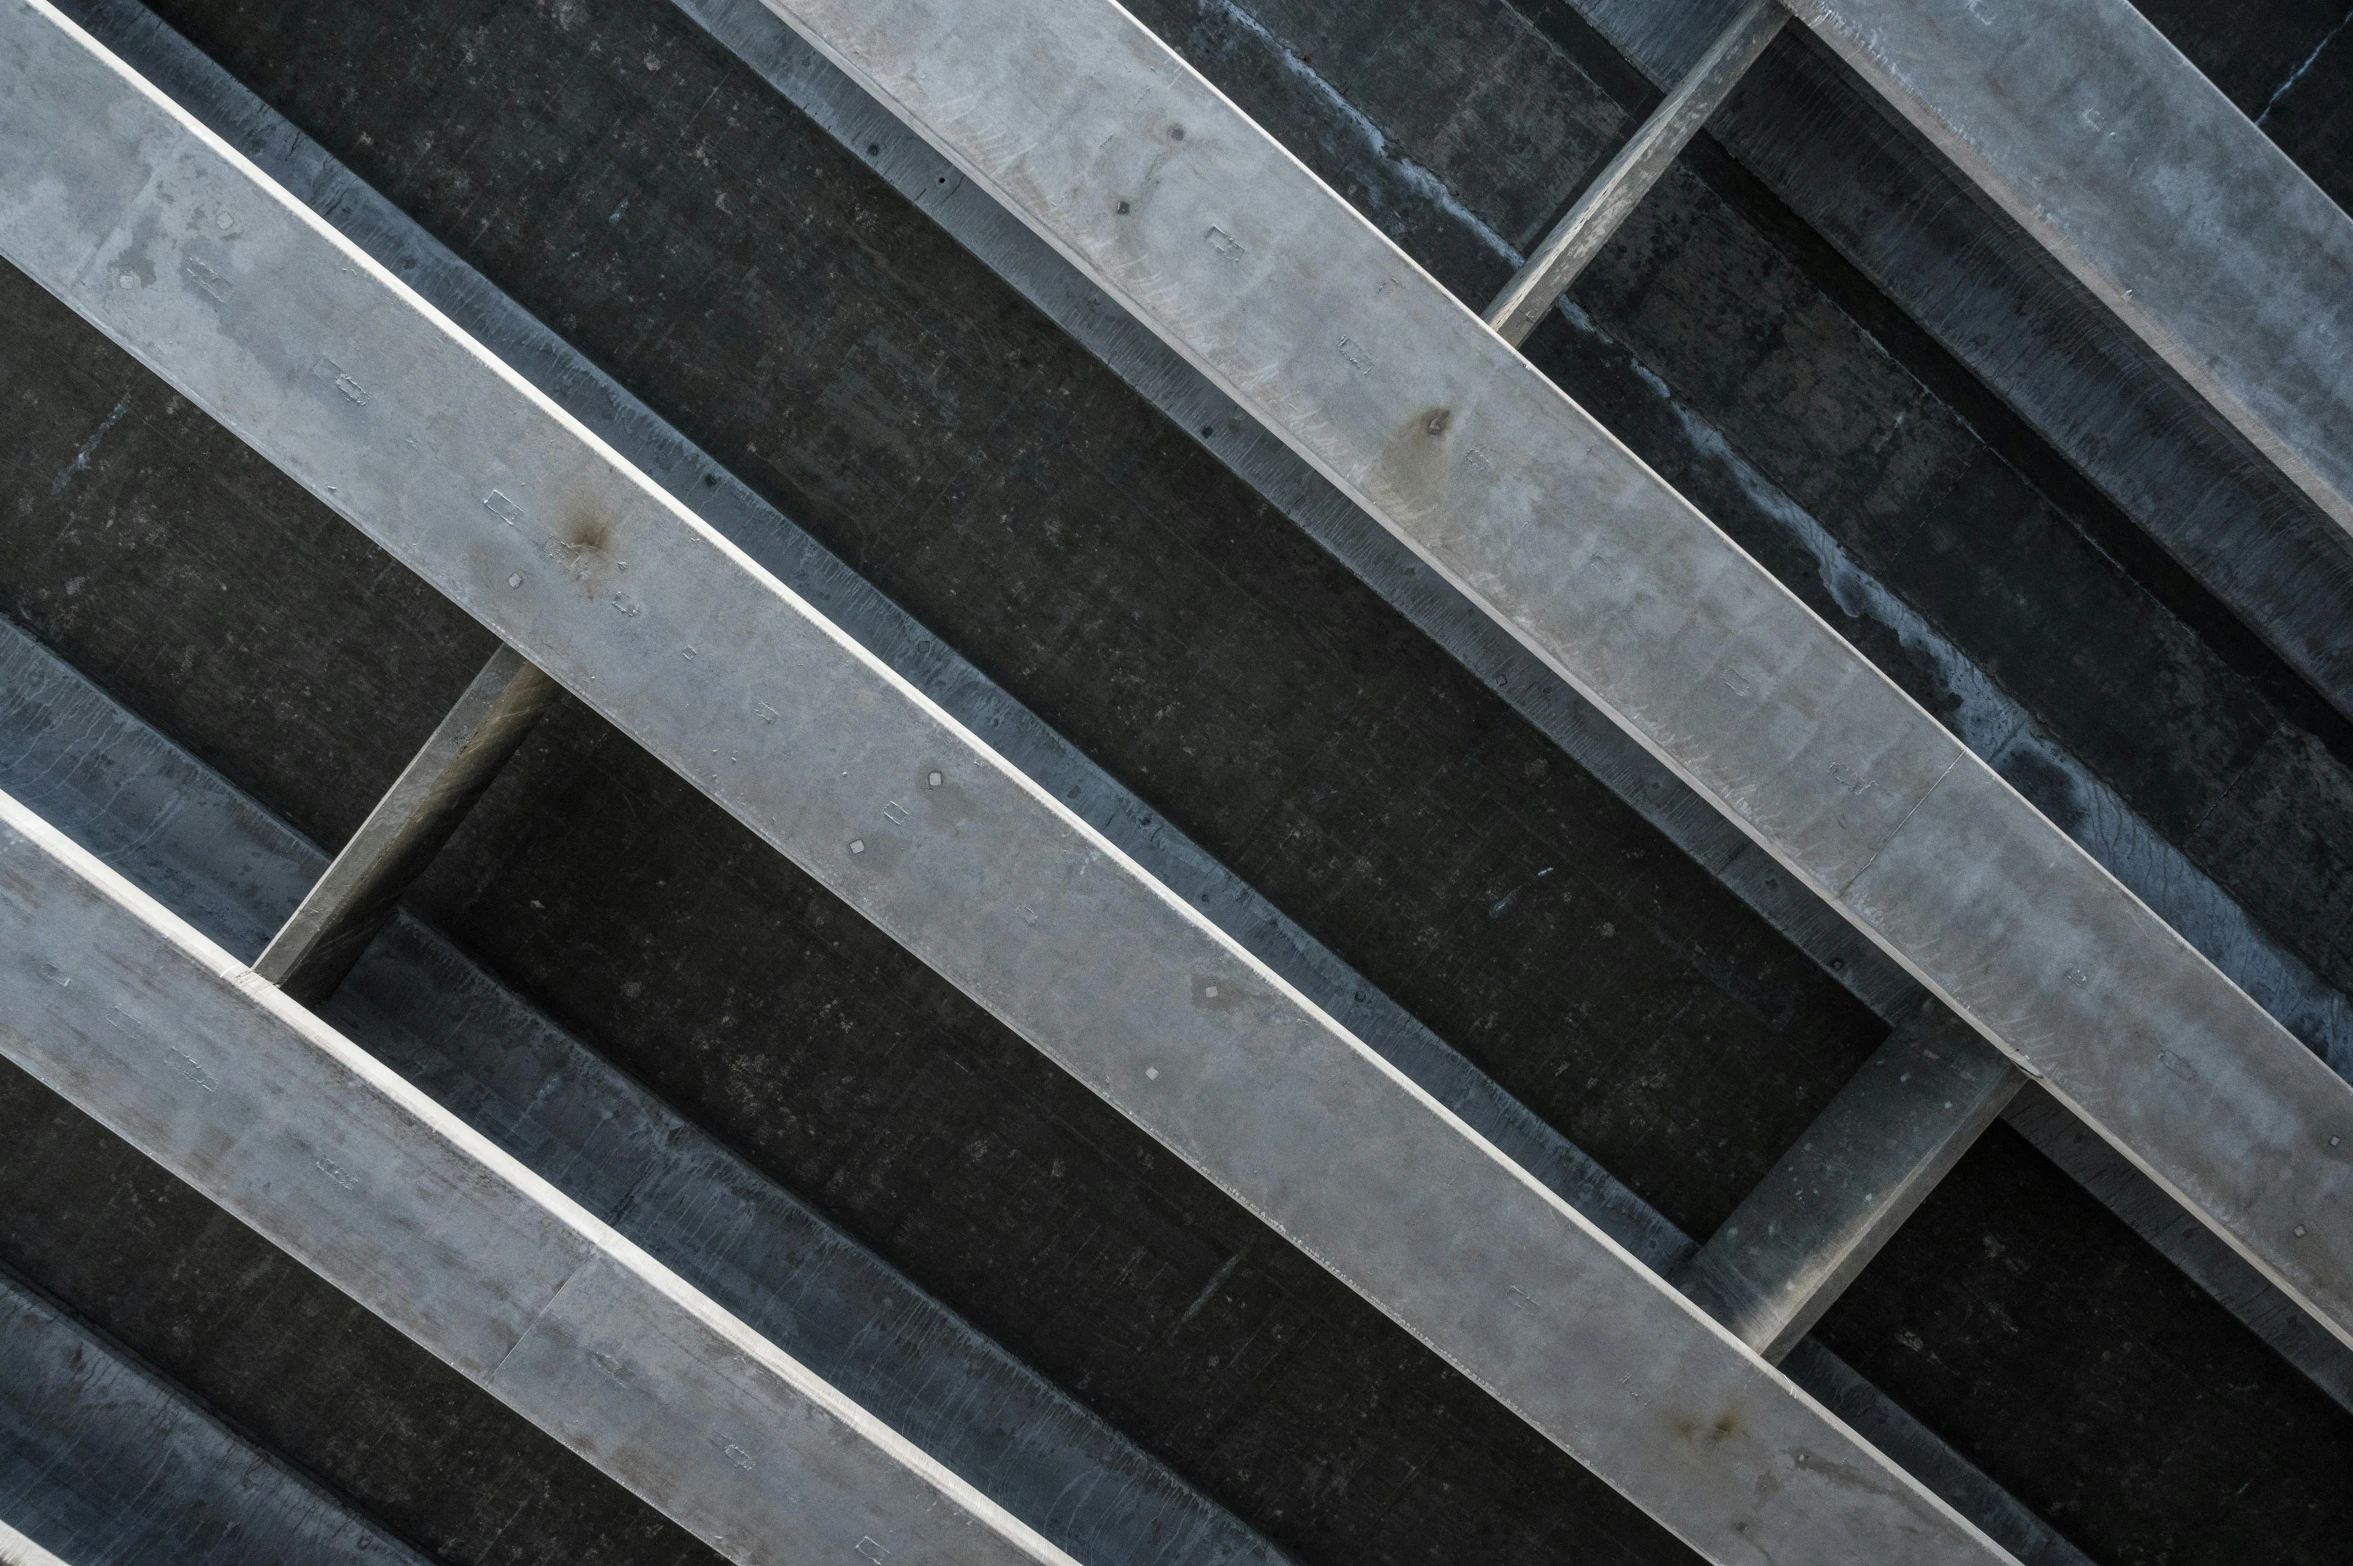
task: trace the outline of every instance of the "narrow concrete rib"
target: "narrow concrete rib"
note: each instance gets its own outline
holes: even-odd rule
[[[2125,0],[1802,0],[1792,9],[1809,27],[2341,526],[2353,531],[2353,221]]]
[[[1008,1361],[963,1323],[740,1164],[403,914],[382,935],[326,1010],[326,1019],[793,1355],[959,1472],[985,1476],[987,1493],[1076,1556],[1110,1566],[1142,1553],[1157,1563],[1277,1561],[1280,1556],[1165,1476],[1139,1472],[1116,1435]],[[227,948],[257,950],[327,861],[324,855],[2,619],[0,623],[0,791],[9,791]],[[2081,1558],[2016,1500],[1816,1344],[1805,1346],[1792,1377],[2024,1562],[2077,1565]],[[1661,1272],[1696,1249],[1671,1223],[1619,1188]],[[708,1222],[714,1181],[742,1203],[741,1224]],[[2271,1290],[2272,1305],[2340,1354],[2347,1352]],[[911,1374],[902,1355],[929,1355],[925,1374]],[[646,1163],[616,1155],[619,1147],[645,1148]],[[811,1308],[811,1295],[840,1302],[838,1311]],[[946,1368],[938,1345],[963,1344]]]
[[[1984,1563],[2004,1554],[1220,933],[385,273],[39,1],[0,5],[0,233],[10,257],[98,327],[1144,1129],[1709,1557]]]
[[[330,996],[393,912],[400,896],[432,860],[561,689],[519,654],[502,643],[254,964],[254,971],[309,1007]]]
[[[906,1557],[978,1563],[1069,1562],[1042,1539],[338,1035],[17,803],[0,797],[0,1050],[32,1075],[732,1560],[847,1558],[864,1540]]]
[[[170,1561],[183,1566],[243,1566],[258,1560],[363,1566],[426,1566],[424,1558],[281,1461],[230,1431],[182,1390],[74,1321],[5,1274],[0,1274],[0,1563]]]
[[[2353,1165],[2327,1141],[2353,1129],[2353,1091],[1715,528],[1132,18],[1101,0],[767,0],[768,5],[941,149],[1748,832],[2349,1342],[2353,1329]]]
[[[1518,346],[1607,243],[1782,28],[1789,15],[1780,0],[1752,0],[1572,206],[1487,309],[1485,320],[1507,341]]]
[[[1689,1296],[1770,1362],[1779,1363],[1912,1214],[2016,1092],[2024,1079],[2012,1063],[1933,999],[1895,1030],[1694,1258],[1677,1281]]]

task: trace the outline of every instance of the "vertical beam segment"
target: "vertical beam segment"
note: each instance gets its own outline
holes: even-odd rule
[[[2324,510],[2350,531],[2353,519],[2353,221],[2126,0],[1802,0],[1792,8],[1809,27]]]
[[[1782,28],[1789,15],[1780,0],[1751,0],[1579,198],[1488,308],[1485,319],[1507,341],[1518,346],[1615,233]]]
[[[1946,1008],[1931,1000],[1897,1028],[1688,1265],[1678,1281],[1687,1294],[1768,1361],[1779,1363],[1871,1260],[2015,1094],[2024,1079],[2014,1066]]]
[[[255,971],[307,1006],[317,1006],[331,995],[391,915],[399,898],[428,865],[561,689],[520,654],[502,643],[254,964]]]
[[[871,1558],[933,1559],[996,1566],[1070,1559],[295,1004],[6,795],[0,793],[0,1053],[734,1561],[851,1558],[863,1541]]]
[[[75,309],[1091,1089],[1709,1558],[1984,1564],[2008,1558],[1978,1531],[1759,1360],[1456,1118],[504,366],[39,0],[0,0],[0,248]],[[683,1437],[663,1444],[683,1464],[706,1449]]]
[[[1108,0],[770,0],[766,2],[1511,633],[2170,1190],[2339,1336],[2353,1342],[2353,1159],[2332,1150],[2353,1134],[2353,1091],[1931,717],[1148,31]]]

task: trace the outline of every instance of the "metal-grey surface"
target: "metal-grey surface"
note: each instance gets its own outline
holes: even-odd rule
[[[1610,239],[1778,33],[1790,14],[1779,0],[1752,0],[1580,196],[1489,306],[1484,318],[1507,341],[1518,346]]]
[[[306,1005],[315,1006],[331,995],[391,915],[401,895],[440,850],[558,692],[559,687],[512,649],[501,644],[252,966],[255,971]]]
[[[2188,1215],[2139,1171],[2042,1093],[2028,1090],[2018,1095],[2003,1113],[2003,1119],[2273,1349],[2344,1408],[2353,1412],[2353,1351],[2267,1286],[2259,1273]]]
[[[2326,1140],[2353,1125],[2353,1091],[1822,623],[1146,30],[1104,1],[768,0],[777,11],[1476,601],[2195,1210],[2341,1337],[2353,1339],[2353,1170]]]
[[[326,1011],[328,1019],[462,1118],[1062,1546],[1090,1561],[1256,1559],[1265,1545],[1154,1465],[1135,1468],[1125,1442],[781,1191],[764,1182],[405,914],[395,919]],[[326,862],[325,854],[122,708],[7,621],[0,626],[0,785],[231,951],[257,949]],[[1839,1413],[2022,1560],[2073,1559],[2070,1549],[2007,1493],[1816,1345],[1806,1363],[1836,1386]],[[1693,1242],[1631,1194],[1645,1229],[1671,1259],[1690,1255]],[[2271,1299],[2271,1315],[2302,1323],[2304,1317],[2239,1263],[2235,1265]],[[253,855],[225,862],[210,851],[219,842],[257,845]],[[663,1128],[651,1139],[610,1134],[614,1122]],[[1165,1554],[1120,1549],[1140,1534]],[[1073,1469],[1121,1479],[1071,1484]],[[715,1201],[743,1221],[708,1222]],[[913,1353],[925,1361],[920,1377],[902,1368]],[[691,1177],[699,1168],[721,1182],[706,1188]],[[2306,1328],[2339,1355],[2334,1338]]]
[[[2325,511],[2353,530],[2353,222],[2125,0],[1801,0],[1792,10]]]
[[[84,1566],[269,1566],[338,1562],[425,1566],[420,1556],[307,1478],[229,1430],[173,1385],[0,1272],[0,1564],[34,1566],[45,1556]]]
[[[1677,1277],[1680,1287],[1768,1360],[1779,1363],[1918,1207],[2015,1093],[2023,1079],[2009,1060],[1932,999],[1895,1030]]]
[[[1264,1545],[1220,1513],[1195,1513],[1182,1485],[1155,1467],[1133,1471],[1126,1443],[781,1191],[768,1185],[405,914],[396,918],[327,1009],[328,1019],[451,1110],[1065,1548],[1091,1561],[1253,1559]],[[0,791],[39,790],[40,814],[230,949],[256,949],[327,860],[323,853],[109,699],[4,619],[0,623]],[[2074,1559],[2068,1546],[1999,1487],[1817,1346],[1805,1363],[1837,1389],[1836,1408],[1906,1468],[2024,1560]],[[206,850],[220,841],[265,845],[256,859],[224,864]],[[1073,1467],[1121,1475],[1126,1484],[1068,1483]],[[1647,1219],[1685,1256],[1692,1242],[1654,1213]],[[1140,1532],[1167,1553],[1122,1553],[1118,1544]],[[2274,1314],[2305,1319],[2274,1294]],[[653,1129],[648,1136],[615,1133],[614,1124]],[[1002,1410],[1038,1409],[1027,1422]],[[1178,1553],[1197,1539],[1205,1555]],[[904,1369],[919,1353],[923,1375]]]
[[[1585,1153],[1524,1106],[912,618],[296,130],[133,0],[85,0],[65,9],[179,102],[564,408],[997,751],[1656,1272],[1671,1271],[1693,1243]],[[1550,675],[1531,665],[1535,677],[1512,686],[1601,763],[1631,774],[1638,808],[1698,833],[1701,860],[1822,938],[1821,958],[1866,996],[1905,1004],[1918,993],[1911,980]],[[994,224],[1084,293],[1098,321],[1119,328],[1221,403],[1224,399],[977,190],[957,199],[936,155],[755,3],[733,14],[807,65],[856,124],[836,123],[857,150],[881,145],[904,189]],[[1226,404],[1237,438],[1252,438],[1328,499],[1334,521],[1452,596],[1330,487]],[[1460,620],[1512,655],[1521,650],[1458,598]]]
[[[66,302],[1107,1100],[1706,1554],[1729,1561],[1763,1549],[1830,1559],[1994,1560],[2002,1553],[1419,1090],[553,406],[42,4],[9,5],[0,46],[0,244]]]
[[[0,1048],[19,1066],[728,1557],[742,1562],[871,1551],[968,1562],[1069,1562],[1037,1535],[300,1007],[10,797],[0,794]]]
[[[1274,1566],[1285,1557],[1093,1415],[673,1111],[405,914],[396,915],[321,1014],[339,1031],[1064,1550],[1098,1566]],[[0,786],[231,952],[254,950],[328,860],[318,849],[115,703],[10,623],[0,623]],[[229,873],[203,849],[222,840],[250,844],[282,874],[257,876],[250,860]]]
[[[1176,422],[1195,435],[1267,499],[1884,1019],[1908,1016],[1922,993],[1909,975],[1488,617],[1027,228],[755,0],[679,0],[682,8]],[[1962,740],[1998,770],[2060,779],[2079,807],[2078,842],[2341,1075],[2353,1075],[2353,1009],[2079,761],[2059,750],[2001,687],[1851,560],[1825,528],[1743,459],[1719,433],[1662,385],[1651,388],[1699,451],[1754,497],[1760,513],[1814,557],[1842,608],[1885,627],[1932,663],[1963,702],[1952,721]],[[1480,1117],[1480,1105],[1439,1085],[1458,1079],[1442,1045],[1392,1049],[1386,1024],[1348,1009],[1361,984],[1322,984],[1277,956],[1300,937],[1261,942],[1257,916],[1214,918],[1525,1163],[1528,1154]],[[1043,781],[1049,770],[995,720],[979,722],[880,638],[845,600],[837,618]],[[594,371],[532,372],[540,346],[460,317],[560,400]],[[1191,870],[1154,860],[1155,844],[1122,834],[1129,817],[1089,811],[1081,811],[1174,886]],[[1631,16],[1587,0],[1615,26],[1722,17],[1700,5],[1658,4]],[[1639,35],[1632,42],[1682,61],[1722,33],[1691,26],[1688,37]],[[1646,1259],[1650,1255],[1589,1198],[1530,1162],[1529,1166]],[[353,203],[340,197],[319,207],[367,245],[369,228],[350,224]],[[1362,125],[1362,160],[1380,161],[1377,133]],[[1563,317],[1582,334],[1599,331],[1581,311],[1564,306]],[[1281,45],[1244,27],[1239,35],[1281,58]],[[255,155],[266,159],[292,131],[272,131]],[[576,404],[581,416],[634,456],[629,444]],[[439,302],[424,269],[403,272]],[[1350,112],[1334,97],[1329,106],[1341,122]]]

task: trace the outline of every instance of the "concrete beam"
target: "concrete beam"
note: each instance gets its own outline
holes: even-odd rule
[[[1745,75],[1789,17],[1780,0],[1751,0],[1578,199],[1487,309],[1484,319],[1508,342],[1519,346],[1607,243],[1684,148]]]
[[[29,1566],[56,1558],[76,1563],[168,1560],[188,1566],[243,1566],[255,1560],[426,1566],[425,1559],[311,1480],[229,1430],[180,1389],[83,1327],[8,1276],[0,1273],[0,1566]]]
[[[1800,0],[1793,12],[2343,528],[2353,526],[2353,221],[2125,0]]]
[[[1146,1130],[1709,1557],[1991,1562],[2003,1553],[1234,944],[370,261],[38,0],[7,0],[0,26],[0,246],[73,308]]]
[[[407,887],[423,872],[561,689],[513,649],[502,645],[495,652],[253,965],[256,972],[302,1003],[314,1007],[331,995],[391,915]]]
[[[1767,1360],[1778,1364],[1839,1297],[2015,1094],[2024,1079],[2008,1059],[1933,999],[1895,1030],[1676,1279],[1683,1290]]]
[[[2353,1131],[2353,1092],[2095,862],[1164,45],[1103,0],[884,0],[768,0],[768,4],[1453,583],[2194,1210],[2341,1337],[2353,1342],[2353,1226],[2329,1219],[2353,1200],[2353,1165],[2327,1141]]]
[[[1069,1558],[294,1003],[8,796],[0,801],[0,1053],[729,1558],[740,1561],[897,1555],[974,1563],[1069,1562]]]

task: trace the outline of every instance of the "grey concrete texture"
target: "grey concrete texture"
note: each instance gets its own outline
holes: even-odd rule
[[[253,964],[256,972],[308,1007],[330,996],[392,914],[401,896],[441,849],[539,717],[560,693],[557,685],[511,649],[501,645],[331,864]]]
[[[2353,302],[2353,221],[2125,0],[1800,0],[1795,13],[1983,189],[2339,524],[2353,529]]]
[[[59,1558],[76,1566],[301,1566],[309,1562],[425,1566],[423,1557],[316,1482],[232,1430],[179,1389],[6,1274],[0,1272],[0,1563],[28,1566]]]
[[[492,978],[411,917],[396,917],[320,1014],[325,1021],[800,1362],[1075,1557],[1092,1562],[1203,1566],[1280,1562],[1284,1557],[1085,1410]],[[257,949],[329,861],[313,845],[115,703],[13,626],[0,626],[0,788],[233,954]],[[255,857],[227,865],[206,850],[214,843],[246,844]]]
[[[1520,346],[1540,319],[1545,317],[1736,86],[1789,19],[1781,0],[1751,0],[1565,214],[1484,312],[1486,321],[1508,342]]]
[[[1070,1560],[301,1008],[11,798],[0,795],[0,1006],[9,1058],[735,1561],[867,1547],[972,1562]]]
[[[1943,1006],[1929,1000],[1895,1032],[1677,1277],[1678,1285],[1769,1361],[1780,1363],[1973,1143],[2025,1080],[2013,1064]]]
[[[2353,1228],[2331,1219],[2353,1193],[2353,1172],[2325,1141],[2353,1121],[2353,1092],[2037,812],[1156,39],[1120,12],[1086,3],[849,8],[813,2],[771,5],[1200,367],[1825,895],[2334,1329],[2353,1340]],[[1583,514],[1565,526],[1555,508],[1573,495]]]
[[[143,91],[52,11],[16,11],[18,90],[0,161],[13,193],[10,257],[582,697],[1087,1083],[1613,1484],[1705,1550],[1746,1550],[1749,1537],[1852,1558],[2000,1559],[1998,1547],[1847,1433],[1490,1148],[783,591],[748,561],[195,126]],[[161,210],[201,208],[207,225],[164,223]]]

